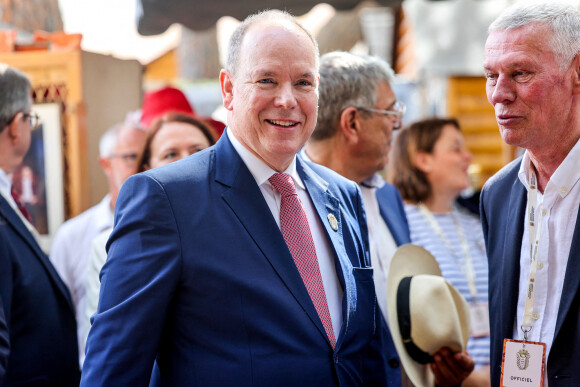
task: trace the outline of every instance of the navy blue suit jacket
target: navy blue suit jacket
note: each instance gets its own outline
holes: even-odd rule
[[[9,352],[9,334],[5,318],[4,309],[2,299],[0,296],[0,385],[2,385],[5,377],[7,367]]]
[[[376,195],[379,207],[380,213],[391,233],[398,247],[411,242],[408,223],[402,200],[400,194],[395,186],[385,181],[384,186],[376,190]],[[386,328],[386,351],[389,386],[401,386],[401,363],[390,332],[388,328]]]
[[[323,167],[298,159],[297,168],[333,248],[337,277],[343,289],[343,322],[334,351],[273,216],[257,184],[226,135],[214,146],[178,162],[131,177],[124,183],[116,207],[115,227],[108,244],[108,259],[101,272],[101,291],[98,309],[89,335],[81,386],[147,386],[154,360],[159,368],[158,386],[341,386],[386,385],[382,343],[383,323],[377,306],[368,254],[368,238],[360,191],[356,185]],[[332,213],[338,221],[338,231],[332,230],[327,217]]]
[[[385,182],[384,186],[376,190],[376,195],[378,202],[381,215],[386,223],[397,245],[400,246],[404,244],[411,243],[410,236],[410,232],[403,203],[399,192],[395,186],[387,182]]]
[[[3,386],[57,386],[62,387],[78,385],[80,377],[78,358],[78,350],[74,309],[69,292],[50,262],[17,214],[0,194],[0,298],[2,302],[10,340],[10,350],[5,380]]]
[[[486,183],[481,194],[481,216],[489,264],[489,291],[491,335],[491,368],[492,386],[499,385],[504,338],[512,338],[514,322],[516,315],[519,286],[520,264],[520,253],[524,228],[525,213],[527,204],[527,191],[518,178],[521,157],[506,166]],[[563,286],[561,299],[557,317],[553,344],[547,361],[548,379],[550,387],[580,385],[580,368],[578,364],[580,356],[580,214],[575,228]]]

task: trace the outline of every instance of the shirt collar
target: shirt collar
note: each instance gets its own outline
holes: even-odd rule
[[[7,174],[4,170],[0,168],[0,192],[6,199],[11,200],[12,198],[11,194],[12,184],[11,180],[12,178],[12,174]]]
[[[550,178],[546,187],[545,192],[548,191],[556,190],[562,198],[566,196],[580,179],[580,168],[576,167],[580,164],[580,139],[577,142]],[[523,157],[518,174],[518,178],[527,189],[529,189],[528,179],[530,163],[531,161],[528,151],[526,150]]]
[[[377,173],[374,174],[374,175],[367,179],[363,181],[360,185],[364,186],[364,187],[380,189],[381,188],[385,185],[385,180]]]
[[[265,183],[273,174],[278,172],[270,167],[263,161],[247,149],[235,136],[231,130],[227,127],[226,133],[234,148],[240,156],[259,186]],[[296,156],[294,156],[293,160],[283,173],[289,174],[293,179],[296,185],[304,190],[305,187],[301,179],[298,174],[296,166]]]

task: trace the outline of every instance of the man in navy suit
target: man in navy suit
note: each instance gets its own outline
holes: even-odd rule
[[[0,295],[7,327],[10,349],[3,386],[22,385],[33,386],[77,386],[80,376],[74,311],[68,290],[39,246],[35,238],[36,231],[18,206],[18,201],[11,194],[11,174],[22,161],[30,145],[31,132],[36,124],[36,119],[31,111],[31,85],[25,74],[4,64],[0,64]]]
[[[546,343],[547,366],[544,380],[550,387],[580,385],[580,248],[580,222],[578,216],[580,201],[580,58],[580,12],[572,6],[553,3],[526,6],[522,3],[506,10],[491,24],[485,48],[484,68],[487,79],[487,98],[494,107],[500,133],[505,142],[525,149],[524,155],[506,166],[485,184],[481,197],[481,212],[489,264],[492,385],[499,385],[504,338]]]
[[[5,318],[4,309],[3,305],[2,298],[0,298],[0,385],[2,385],[6,372],[7,366],[10,347],[9,342],[9,334]]]
[[[383,324],[376,302],[368,253],[366,227],[359,187],[326,168],[306,162],[295,156],[314,129],[317,111],[318,51],[315,39],[288,14],[275,10],[248,17],[235,31],[230,42],[226,67],[220,74],[223,101],[228,113],[228,129],[215,146],[175,163],[131,177],[124,184],[116,206],[115,227],[108,243],[108,259],[102,270],[100,301],[89,336],[81,386],[147,386],[154,361],[157,373],[154,384],[165,386],[358,386],[386,385],[382,344]],[[316,305],[327,304],[329,318],[321,318],[305,284],[314,277],[302,277],[288,246],[305,248],[305,240],[286,241],[280,229],[283,222],[281,204],[284,200],[270,181],[282,173],[294,183],[302,212],[306,216],[317,259],[313,264],[321,279],[325,294],[315,298]]]
[[[358,183],[361,190],[365,207],[369,233],[371,261],[374,271],[374,281],[379,305],[386,322],[386,282],[390,261],[397,247],[410,242],[410,233],[401,197],[396,188],[377,173],[387,166],[393,131],[400,127],[405,108],[397,99],[391,87],[395,73],[384,60],[373,56],[359,56],[344,52],[331,52],[322,56],[320,66],[319,105],[317,125],[303,152],[304,157],[323,165]],[[433,367],[439,386],[456,386],[473,370],[473,360],[465,353],[453,354],[446,349],[439,352]],[[400,362],[390,332],[386,328],[385,337],[389,386],[401,386]]]

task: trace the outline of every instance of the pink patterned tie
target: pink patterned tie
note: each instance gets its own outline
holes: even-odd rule
[[[336,342],[330,315],[315,248],[305,211],[298,197],[292,177],[287,174],[275,173],[269,179],[270,183],[279,191],[282,197],[281,201],[280,218],[281,229],[283,236],[305,285],[324,327],[331,344],[334,349]]]

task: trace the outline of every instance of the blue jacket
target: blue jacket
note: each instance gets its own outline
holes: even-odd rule
[[[81,386],[147,386],[154,360],[158,367],[158,379],[154,384],[165,386],[340,386],[385,385],[383,336],[384,329],[376,301],[368,253],[368,239],[361,195],[357,186],[327,169],[298,159],[297,167],[334,251],[337,276],[343,290],[343,322],[334,352],[278,227],[254,179],[225,135],[215,146],[180,161],[132,177],[125,182],[117,201],[115,227],[108,244],[108,259],[101,272],[101,291],[98,309],[89,335]],[[338,221],[338,231],[332,230],[327,217],[332,213]]]
[[[4,384],[3,383],[6,372],[10,347],[9,346],[9,334],[5,317],[3,304],[1,296],[0,299],[0,385]]]

